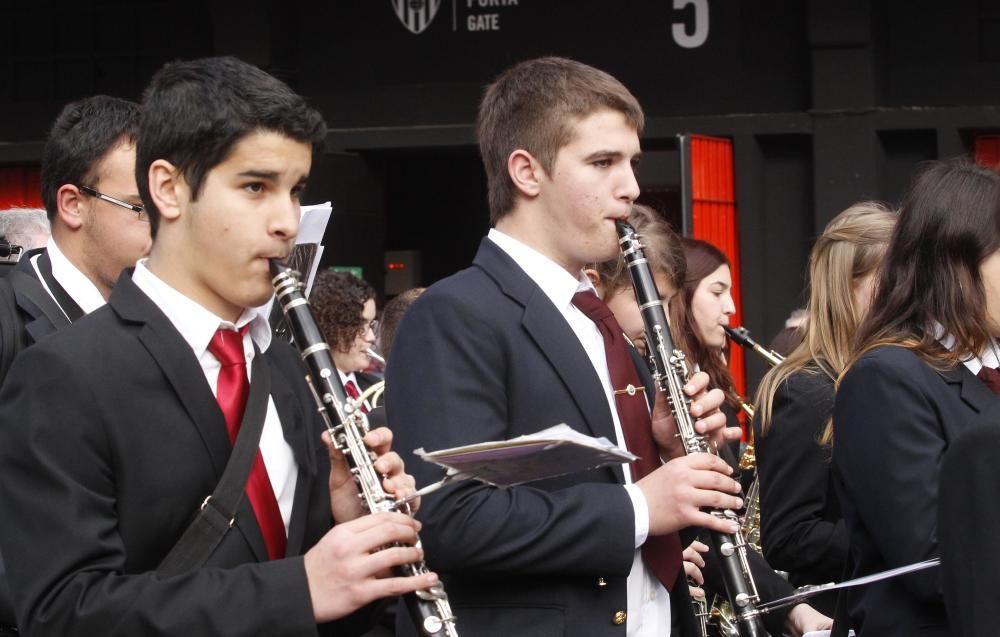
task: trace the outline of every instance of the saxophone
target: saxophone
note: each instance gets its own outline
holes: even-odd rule
[[[741,532],[750,548],[762,555],[760,509],[759,478],[755,475],[744,500],[745,504],[741,525]],[[728,602],[713,600],[709,612],[709,620],[721,637],[738,637],[739,633],[734,621],[734,615]],[[783,356],[772,350],[767,350],[752,339],[748,330],[744,327],[735,327],[724,326],[724,330],[734,342],[759,354],[772,367],[783,361]],[[749,441],[739,460],[738,468],[742,471],[756,471],[755,442],[752,426],[749,430]],[[748,418],[748,422],[753,419],[755,412],[754,408],[734,394],[730,397],[735,399]]]
[[[743,531],[752,547],[761,554],[760,531],[759,478],[755,476],[747,495],[743,526]],[[753,339],[747,329],[741,326],[733,327],[725,326],[724,329],[732,340],[743,347],[752,350],[762,357],[771,367],[776,366],[784,360],[783,356],[773,350],[767,350]],[[752,428],[750,428],[750,437],[746,448],[740,459],[739,468],[743,470],[756,470],[755,445]],[[754,408],[739,400],[751,420],[754,415]]]
[[[317,406],[331,439],[347,460],[358,487],[361,500],[370,513],[398,510],[410,514],[408,505],[398,506],[395,500],[384,491],[379,473],[373,467],[374,456],[364,444],[363,438],[368,431],[368,422],[358,403],[350,402],[341,384],[328,346],[315,322],[296,272],[276,260],[271,259],[270,266],[276,298],[286,316],[292,336],[308,369],[306,379],[317,402]],[[443,585],[439,583],[433,587],[403,596],[410,614],[423,636],[458,637],[452,612]],[[412,576],[428,572],[425,563],[421,561],[397,567],[395,571],[398,576]]]
[[[653,371],[653,378],[658,390],[668,400],[685,453],[715,453],[707,439],[696,432],[689,410],[690,400],[682,393],[688,374],[684,353],[674,347],[660,297],[638,236],[630,225],[620,220],[616,222],[620,248],[641,311],[647,339],[647,351]],[[718,557],[728,598],[732,606],[740,637],[766,637],[767,633],[763,626],[756,606],[759,598],[747,557],[747,547],[740,531],[734,534],[711,531],[710,536],[711,544]],[[710,510],[716,518],[738,522],[736,513],[730,510]]]

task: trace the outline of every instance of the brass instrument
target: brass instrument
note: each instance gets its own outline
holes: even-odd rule
[[[760,531],[759,480],[755,477],[747,493],[743,525],[744,531],[749,543],[760,553],[761,552]],[[745,327],[740,326],[734,327],[724,326],[725,330],[732,340],[738,344],[753,351],[765,359],[773,367],[784,361],[784,357],[773,350],[768,350],[756,342]],[[740,458],[739,466],[741,470],[756,470],[755,443],[753,431],[751,427],[747,446]],[[750,419],[754,417],[754,408],[740,400],[740,403]]]
[[[775,366],[784,360],[784,356],[772,350],[766,349],[751,338],[749,331],[745,327],[739,326],[736,327],[722,326],[731,339],[738,344],[746,348],[751,349],[765,359],[771,366]]]
[[[294,341],[308,370],[306,379],[316,400],[318,411],[335,446],[344,454],[355,480],[362,504],[372,513],[398,510],[410,514],[409,506],[392,498],[382,487],[382,477],[373,466],[374,457],[362,440],[368,431],[368,422],[357,401],[350,401],[337,373],[329,348],[317,326],[296,273],[276,260],[270,260],[270,266],[276,298],[284,313]],[[402,596],[421,636],[458,637],[454,618],[443,585],[439,583],[432,587]],[[424,560],[394,568],[399,576],[412,576],[428,572]],[[359,396],[362,403],[366,396]]]
[[[354,410],[360,410],[361,407],[367,400],[372,409],[377,408],[385,389],[385,380],[380,380],[367,388],[355,399],[351,403]]]
[[[646,334],[647,352],[653,372],[654,385],[667,401],[673,415],[682,445],[686,454],[715,452],[707,438],[696,432],[689,408],[690,401],[682,392],[688,373],[685,355],[675,348],[661,300],[640,239],[630,225],[620,220],[616,222],[620,248],[642,316]],[[767,633],[763,626],[757,606],[759,597],[748,562],[746,544],[740,532],[734,534],[711,531],[709,535],[713,549],[718,557],[728,598],[734,610],[735,621],[740,637],[764,637]],[[736,515],[732,510],[711,509],[710,513],[717,518],[736,521]]]

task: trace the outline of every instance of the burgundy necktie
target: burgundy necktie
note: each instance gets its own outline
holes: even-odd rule
[[[249,392],[249,383],[243,345],[243,337],[249,326],[239,331],[221,328],[215,334],[207,349],[222,363],[217,385],[217,399],[225,419],[230,442],[234,443],[240,428]],[[247,495],[264,539],[270,559],[279,559],[285,556],[287,540],[284,524],[262,456],[258,449],[246,486]]]
[[[996,394],[1000,394],[1000,370],[993,368],[983,366],[977,375],[977,377],[981,380]]]
[[[652,425],[645,393],[640,389],[642,385],[628,348],[622,329],[607,305],[591,292],[577,292],[573,298],[573,304],[597,325],[604,341],[607,363],[620,423],[628,450],[640,458],[629,465],[634,483],[660,466],[656,443],[652,436]],[[649,536],[642,547],[643,558],[650,569],[668,590],[672,590],[681,567],[682,551],[679,535],[675,532],[667,535]]]
[[[358,387],[353,380],[348,379],[344,384],[346,392],[352,400],[357,400],[360,395],[360,392]],[[360,409],[363,414],[368,414],[368,407],[362,402]]]

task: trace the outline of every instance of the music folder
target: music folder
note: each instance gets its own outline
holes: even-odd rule
[[[503,441],[478,443],[430,452],[420,448],[413,452],[424,460],[446,468],[449,476],[448,482],[464,479],[473,479],[502,488],[566,474],[589,470],[608,465],[631,462],[638,457],[602,437],[596,438],[580,433],[563,423],[535,433]]]

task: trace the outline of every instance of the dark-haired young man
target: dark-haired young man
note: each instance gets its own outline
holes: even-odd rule
[[[119,278],[106,307],[22,352],[0,396],[0,508],[16,512],[16,522],[0,529],[19,619],[29,635],[311,635],[322,629],[350,635],[363,617],[351,614],[376,599],[433,585],[436,575],[379,578],[389,567],[417,559],[416,521],[395,512],[364,516],[344,457],[322,445],[314,401],[302,379],[301,361],[291,347],[272,341],[267,319],[255,309],[271,295],[268,259],[287,256],[299,226],[299,196],[326,131],[320,115],[280,81],[231,57],[168,64],[154,75],[144,97],[136,173],[155,241],[149,258]],[[261,396],[263,431],[236,516],[210,555],[190,569],[167,569],[162,563],[212,493],[230,459],[247,397]],[[375,464],[389,493],[409,492],[413,485],[397,455],[388,451],[392,436],[383,428],[365,438],[380,456]],[[270,392],[260,392],[269,377]]]
[[[738,489],[724,460],[705,454],[682,456],[663,400],[657,402],[651,427],[643,391],[653,391],[651,381],[611,385],[616,372],[642,374],[639,359],[610,368],[609,361],[622,347],[605,349],[601,330],[576,302],[592,307],[593,286],[581,271],[586,264],[603,262],[618,254],[615,220],[627,218],[638,191],[634,170],[644,115],[633,95],[613,77],[589,66],[561,58],[544,58],[521,63],[504,72],[487,90],[480,107],[478,127],[481,152],[488,177],[492,230],[480,245],[472,267],[430,287],[407,311],[397,335],[387,376],[387,409],[399,449],[437,448],[516,437],[559,423],[633,447],[631,435],[648,450],[640,453],[655,469],[635,475],[619,466],[502,489],[476,483],[457,484],[429,498],[420,516],[425,525],[422,536],[432,567],[442,571],[461,630],[478,637],[521,635],[653,636],[694,634],[695,626],[676,531],[689,525],[733,532],[732,526],[699,510],[707,506],[739,508]],[[699,373],[688,385],[698,430],[719,439],[732,439],[739,431],[725,429],[720,390],[703,394],[708,376]],[[421,485],[438,477],[432,468],[412,467]],[[400,634],[414,634],[407,618],[401,618]]]
[[[108,96],[94,96],[68,104],[54,122],[43,150],[41,170],[41,191],[52,233],[45,249],[26,252],[16,267],[22,274],[9,279],[14,291],[6,290],[17,308],[17,320],[5,329],[0,329],[0,350],[6,353],[0,366],[0,383],[5,376],[12,354],[103,305],[120,273],[148,253],[151,241],[149,227],[135,181],[135,148],[140,112],[139,104]]]

